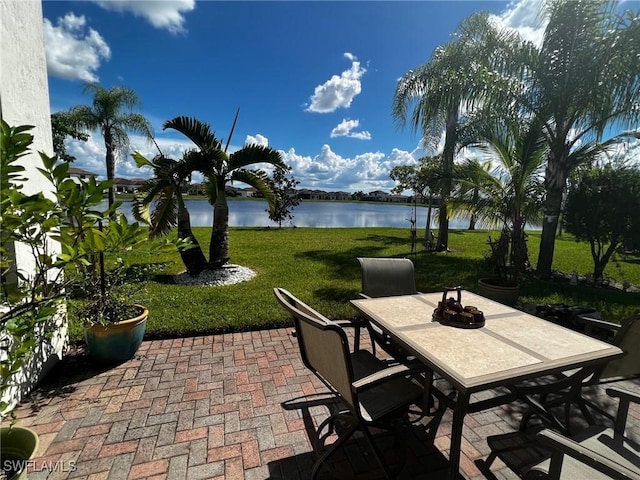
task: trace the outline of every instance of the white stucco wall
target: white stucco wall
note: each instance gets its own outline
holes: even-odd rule
[[[43,33],[43,22],[42,5],[40,0],[0,0],[0,117],[12,126],[23,125],[31,125],[35,127],[31,132],[34,136],[31,153],[22,159],[28,179],[22,191],[30,195],[41,191],[51,192],[51,185],[35,168],[43,166],[37,152],[41,151],[49,155],[53,154],[47,73]],[[46,370],[57,358],[61,358],[68,341],[66,319],[63,314],[60,323],[60,327],[54,336],[52,345],[45,345],[32,359],[29,366],[30,370],[25,373],[11,393],[16,399],[22,396],[32,383],[38,380],[40,373],[34,369],[44,365]],[[31,252],[19,245],[15,245],[16,267],[25,271],[32,271],[34,262]]]
[[[42,175],[35,171],[36,166],[41,164],[36,152],[41,151],[53,155],[50,114],[48,83],[44,45],[42,5],[40,0],[0,0],[0,111],[3,119],[10,125],[27,124],[35,126],[31,133],[34,135],[33,154],[25,158],[25,164],[34,174],[29,176],[30,180],[25,187],[25,193],[35,193],[44,189],[50,189],[47,182]]]

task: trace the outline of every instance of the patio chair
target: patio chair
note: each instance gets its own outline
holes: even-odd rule
[[[383,258],[357,257],[361,267],[362,281],[362,288],[359,295],[363,298],[374,298],[399,295],[406,295],[419,293],[416,289],[415,283],[414,264],[410,259],[402,258]],[[386,352],[395,357],[407,358],[407,353],[391,343],[389,337],[374,325],[367,321],[367,328],[372,339],[382,347]],[[373,349],[375,353],[375,343]]]
[[[596,366],[586,367],[562,373],[555,377],[543,379],[542,383],[527,385],[516,385],[511,387],[520,399],[528,403],[531,408],[523,415],[519,428],[524,431],[531,418],[536,415],[542,418],[543,422],[566,434],[570,434],[570,425],[571,405],[576,404],[589,424],[593,424],[594,420],[589,409],[594,410],[607,417],[613,417],[593,402],[584,397],[583,388],[588,386],[607,383],[634,378],[640,376],[640,313],[627,319],[622,325],[611,343],[624,351],[625,355]],[[550,410],[557,407],[564,407],[564,424]],[[592,320],[600,324],[600,320]],[[589,323],[589,318],[583,320]]]
[[[386,478],[392,478],[393,473],[385,461],[369,429],[372,426],[389,429],[389,421],[399,418],[407,411],[409,406],[420,398],[424,392],[419,382],[411,377],[412,369],[404,365],[396,364],[392,366],[365,350],[350,352],[347,336],[340,326],[326,318],[282,288],[275,288],[274,293],[281,305],[293,315],[302,361],[345,406],[318,425],[313,445],[319,457],[313,466],[312,479],[316,478],[321,468],[332,454],[358,430],[362,432]],[[348,427],[333,444],[323,451],[325,439],[335,430],[336,425]],[[330,432],[323,436],[325,428]]]
[[[625,428],[630,402],[640,403],[640,395],[616,388],[606,389],[608,396],[619,399],[619,405],[613,429],[600,426],[592,426],[571,439],[563,436],[551,430],[546,429],[537,434],[537,438],[543,446],[551,450],[551,456],[529,470],[525,477],[526,480],[535,480],[540,479],[557,480],[564,479],[568,480],[581,479],[597,480],[610,478],[624,480],[634,479],[640,480],[640,444],[625,436]]]

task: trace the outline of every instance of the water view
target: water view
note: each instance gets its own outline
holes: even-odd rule
[[[298,227],[340,228],[351,227],[380,227],[409,228],[414,206],[406,204],[318,201],[302,201],[293,211],[294,216],[292,224]],[[278,227],[275,223],[269,220],[267,211],[267,202],[260,200],[229,200],[229,225],[234,227],[265,226]],[[186,205],[190,214],[192,226],[211,226],[213,218],[213,209],[206,200],[187,200]],[[427,214],[427,208],[419,205],[416,210],[418,228],[424,228]],[[468,221],[455,219],[450,222],[450,227],[456,229],[468,227]],[[130,202],[125,202],[121,208],[131,220],[132,219]],[[435,220],[432,225],[436,225]]]

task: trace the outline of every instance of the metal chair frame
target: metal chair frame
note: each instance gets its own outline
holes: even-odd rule
[[[326,419],[317,427],[316,438],[311,441],[319,457],[313,467],[312,478],[315,479],[326,460],[358,430],[362,432],[386,478],[392,478],[394,474],[386,463],[369,429],[370,425],[389,429],[387,422],[408,410],[409,405],[419,400],[424,392],[420,383],[410,377],[413,371],[409,366],[395,364],[390,366],[367,350],[350,351],[347,335],[341,326],[329,320],[282,288],[274,288],[274,294],[281,305],[292,314],[295,323],[302,361],[346,407]],[[349,426],[330,447],[323,451],[324,441],[335,429],[336,421]]]

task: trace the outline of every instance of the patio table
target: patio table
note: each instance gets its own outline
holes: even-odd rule
[[[451,436],[449,478],[454,480],[458,475],[464,415],[514,401],[515,395],[508,394],[470,404],[471,395],[476,392],[509,385],[523,380],[599,363],[624,354],[619,348],[470,292],[462,290],[462,304],[475,306],[484,313],[486,322],[482,328],[466,329],[447,326],[432,320],[432,315],[442,297],[442,292],[355,300],[350,301],[354,308],[366,318],[388,334],[392,340],[410,352],[430,370],[425,386],[431,389],[431,375],[435,372],[448,381],[456,392],[456,397],[452,401],[439,394],[439,398],[453,408],[453,422]]]

